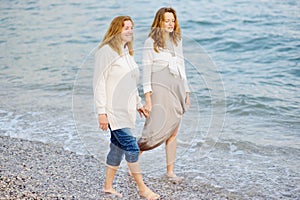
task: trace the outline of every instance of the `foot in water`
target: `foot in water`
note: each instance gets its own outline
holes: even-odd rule
[[[144,191],[142,192],[140,192],[140,196],[147,199],[148,200],[156,200],[160,198],[160,195],[159,195],[155,193],[151,190],[148,188]]]
[[[108,194],[116,195],[116,196],[121,198],[122,196],[123,195],[112,188],[110,189],[104,189],[103,187],[102,191],[103,193]]]
[[[173,183],[174,184],[178,184],[183,182],[183,178],[178,176],[177,175],[173,173],[174,174],[166,174],[167,179]]]

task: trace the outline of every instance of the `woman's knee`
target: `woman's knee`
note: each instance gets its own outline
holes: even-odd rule
[[[171,136],[166,140],[166,144],[168,144],[175,140],[176,140],[178,129],[178,127],[177,127]]]
[[[130,151],[125,152],[125,160],[130,163],[134,163],[138,161],[139,157],[139,154],[140,152],[138,148],[136,149],[134,149]]]
[[[119,166],[122,160],[124,155],[124,151],[117,146],[112,143],[110,143],[110,150],[107,156],[107,158],[106,163],[111,166]]]
[[[174,134],[173,135],[169,137],[166,141],[166,144],[168,144],[176,140],[176,136],[178,135]]]
[[[140,150],[136,141],[134,140],[132,140],[130,145],[128,145],[128,149],[129,150],[125,151],[125,157],[126,161],[132,163],[137,162],[139,157],[140,151]]]

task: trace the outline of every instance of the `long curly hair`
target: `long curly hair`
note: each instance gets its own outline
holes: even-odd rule
[[[121,56],[122,52],[122,45],[121,34],[123,26],[125,21],[131,21],[134,26],[134,23],[130,16],[116,16],[112,21],[101,43],[99,47],[100,48],[105,45],[107,44]],[[128,48],[129,52],[129,53],[132,57],[134,53],[133,46],[133,38],[132,41],[131,41],[126,44]]]
[[[157,12],[152,24],[151,29],[151,30],[148,36],[151,37],[154,41],[154,49],[157,53],[159,52],[159,48],[165,48],[166,44],[164,36],[163,24],[165,19],[164,16],[165,13],[169,12],[173,14],[175,19],[174,31],[170,33],[169,34],[172,41],[176,46],[181,39],[181,31],[177,17],[176,12],[173,8],[169,7],[161,7]]]

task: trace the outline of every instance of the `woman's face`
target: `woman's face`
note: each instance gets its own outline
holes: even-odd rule
[[[131,21],[130,20],[126,20],[125,22],[124,20],[124,25],[122,29],[121,35],[121,39],[124,44],[128,43],[128,42],[132,41],[133,37],[133,25]]]
[[[174,13],[168,12],[167,11],[164,15],[164,19],[163,26],[164,30],[169,33],[173,32],[175,24],[175,18],[173,14]]]

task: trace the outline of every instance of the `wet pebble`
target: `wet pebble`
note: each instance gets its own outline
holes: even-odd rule
[[[112,195],[106,195],[101,192],[102,184],[104,179],[105,167],[103,163],[91,156],[83,155],[78,155],[72,152],[66,151],[57,146],[6,137],[0,137],[0,151],[1,161],[0,165],[1,169],[0,174],[0,199],[98,199],[105,200],[117,198]],[[192,178],[185,179],[181,184],[174,184],[162,177],[154,177],[144,174],[145,183],[153,190],[161,195],[161,199],[179,200],[184,199],[194,200],[203,199],[243,199],[243,195],[230,192],[224,189],[203,183],[200,179]],[[114,183],[114,187],[123,194],[123,199],[140,199],[137,187],[132,177],[129,177],[126,172],[118,171]],[[180,176],[187,177],[183,172]]]

